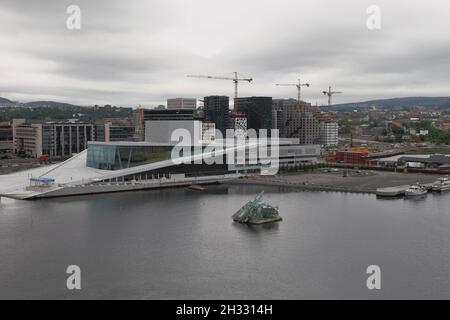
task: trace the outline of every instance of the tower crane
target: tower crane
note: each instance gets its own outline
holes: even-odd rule
[[[323,94],[327,96],[328,96],[328,106],[330,109],[332,102],[332,96],[336,94],[340,94],[344,92],[337,91],[333,91],[332,92],[331,87],[330,85],[328,91],[323,91]]]
[[[234,72],[234,77],[222,77],[218,76],[200,75],[187,75],[187,77],[196,78],[214,79],[223,80],[230,80],[234,82],[234,105],[233,110],[235,114],[237,112],[237,108],[238,88],[238,83],[241,81],[252,82],[254,78],[239,78],[237,72]]]
[[[301,98],[301,87],[304,86],[308,87],[311,85],[308,83],[301,83],[301,81],[302,80],[298,79],[298,83],[296,84],[276,84],[276,86],[293,86],[297,87],[298,93],[298,101],[300,104]]]

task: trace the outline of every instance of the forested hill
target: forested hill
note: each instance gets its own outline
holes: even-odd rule
[[[415,107],[419,106],[426,107],[444,109],[450,108],[450,97],[406,97],[402,98],[395,98],[387,99],[371,100],[367,101],[332,105],[333,109],[337,110],[346,109],[364,108],[375,107],[380,108]]]

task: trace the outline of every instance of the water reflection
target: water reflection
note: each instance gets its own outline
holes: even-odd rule
[[[236,229],[241,231],[244,232],[250,232],[258,234],[258,233],[262,233],[269,231],[278,231],[279,229],[279,223],[282,223],[282,221],[278,222],[263,224],[259,225],[251,224],[244,224],[236,222],[233,221],[232,224]]]

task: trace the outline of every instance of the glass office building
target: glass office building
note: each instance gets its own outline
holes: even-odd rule
[[[236,103],[237,105],[237,113],[244,114],[247,119],[247,129],[253,129],[257,131],[264,129],[268,130],[268,135],[270,135],[270,130],[273,129],[272,120],[272,97],[242,97],[237,99]]]

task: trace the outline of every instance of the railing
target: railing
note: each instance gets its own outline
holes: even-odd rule
[[[45,176],[49,174],[51,172],[59,168],[67,163],[72,161],[77,158],[87,153],[87,149],[85,150],[84,150],[72,157],[58,164],[53,168],[46,172],[40,175],[41,176]]]
[[[89,186],[93,187],[120,186],[134,186],[157,185],[161,186],[165,185],[169,185],[179,183],[203,183],[207,182],[238,178],[243,175],[239,174],[225,174],[223,175],[219,175],[203,177],[171,178],[152,179],[144,180],[127,181],[105,182],[90,183],[80,184],[66,184],[65,187],[84,187]]]
[[[406,171],[406,173],[416,173],[437,174],[445,174],[446,172],[445,170],[441,170],[438,168],[428,168],[396,167],[392,167],[376,165],[360,164],[336,163],[327,162],[327,165],[331,167],[347,169],[356,169],[367,170],[384,171],[397,172],[401,173]]]

